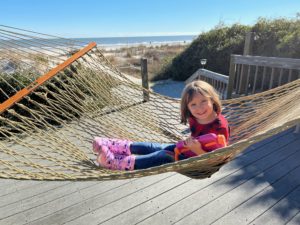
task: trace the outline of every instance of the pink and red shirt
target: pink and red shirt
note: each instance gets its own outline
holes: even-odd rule
[[[194,117],[190,117],[188,122],[190,127],[192,137],[197,137],[205,134],[212,133],[219,135],[219,134],[224,135],[225,138],[228,144],[230,132],[228,122],[225,117],[221,114],[218,114],[217,118],[213,121],[211,123],[205,124],[199,124],[195,118]],[[185,157],[192,157],[197,155],[195,153],[191,151],[188,151],[183,153]]]

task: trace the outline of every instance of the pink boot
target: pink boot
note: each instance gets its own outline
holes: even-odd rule
[[[113,162],[114,158],[114,154],[110,151],[109,150],[107,146],[102,146],[101,151],[98,155],[96,160],[99,165],[100,166],[101,166],[108,169],[112,169]]]
[[[114,139],[98,137],[95,137],[94,141],[93,142],[93,149],[95,153],[100,153],[102,148],[102,146],[107,146],[110,150],[112,153],[117,154],[127,155],[131,155],[130,148],[130,146],[132,142],[128,140]]]
[[[126,155],[114,154],[111,152],[107,146],[102,146],[102,150],[98,156],[97,159],[97,163],[98,161],[99,165],[105,168],[113,170],[133,170],[134,168],[135,160],[135,156],[131,155],[127,156]]]

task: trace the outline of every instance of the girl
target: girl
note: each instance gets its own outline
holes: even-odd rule
[[[196,138],[196,137],[207,134],[223,135],[225,137],[225,141],[224,145],[218,147],[223,147],[227,145],[229,136],[229,131],[228,122],[221,113],[221,103],[217,93],[211,85],[203,81],[194,81],[187,85],[183,91],[181,101],[181,122],[185,124],[189,122],[191,132],[191,136],[184,141],[184,147],[189,150],[179,155],[179,160],[204,154],[207,152]],[[174,152],[177,144],[164,144],[144,142],[133,142],[126,140],[113,139],[96,137],[93,143],[93,151],[98,154],[97,161],[100,166],[114,170],[131,170],[144,169],[168,163],[174,162]]]

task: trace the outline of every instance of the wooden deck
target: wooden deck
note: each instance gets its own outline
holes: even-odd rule
[[[300,224],[300,134],[294,134],[292,129],[282,133],[250,147],[241,155],[226,165],[209,179],[199,180],[194,180],[175,173],[169,173],[136,179],[99,182],[92,181],[78,182],[22,181],[6,179],[0,180],[0,225],[19,224],[110,224],[198,224],[257,224]]]

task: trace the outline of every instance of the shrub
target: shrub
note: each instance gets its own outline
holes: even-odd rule
[[[241,54],[243,50],[244,39],[245,35],[250,28],[247,26],[236,24],[232,25],[234,26],[228,27],[221,25],[210,31],[199,35],[197,39],[193,41],[189,47],[183,52],[175,57],[171,62],[171,63],[158,73],[157,77],[172,78],[175,80],[185,80],[192,74],[200,67],[200,58],[206,58],[208,63],[207,62],[206,68],[221,73],[227,73],[229,65],[230,54]]]
[[[280,57],[300,58],[300,15],[299,13],[295,19],[287,19],[283,18],[268,20],[260,17],[254,26],[247,26],[239,24],[234,24],[231,26],[225,26],[224,24],[220,24],[210,31],[200,34],[190,45],[187,49],[172,59],[170,63],[159,71],[155,77],[157,79],[163,79],[172,78],[175,80],[185,80],[201,67],[200,62],[200,58],[207,58],[207,63],[206,68],[215,72],[223,74],[229,74],[230,54],[243,54],[244,42],[246,33],[250,31],[255,32],[255,38],[253,48],[253,55]]]
[[[300,18],[292,19],[288,20],[288,19],[281,18],[273,20],[268,20],[261,17],[256,24],[252,27],[252,31],[256,33],[253,51],[256,55],[279,57],[300,58]]]

